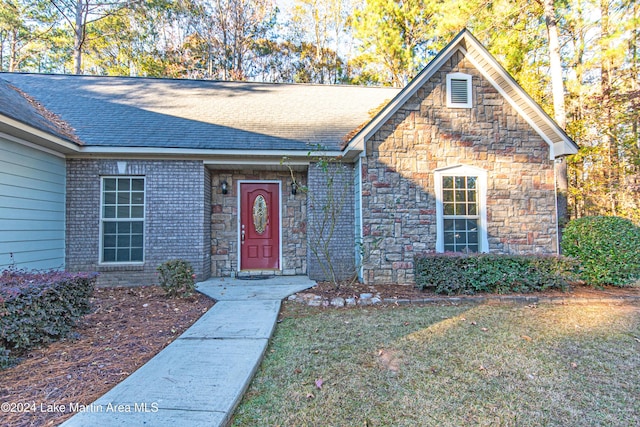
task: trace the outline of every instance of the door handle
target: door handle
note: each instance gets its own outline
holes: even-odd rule
[[[245,227],[243,223],[242,227],[241,236],[241,243],[244,244],[245,240]]]

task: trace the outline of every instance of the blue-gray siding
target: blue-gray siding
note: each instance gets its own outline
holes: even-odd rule
[[[65,180],[66,170],[64,158],[0,137],[0,271],[12,264],[11,253],[14,261],[17,268],[36,269],[64,268],[65,258]]]

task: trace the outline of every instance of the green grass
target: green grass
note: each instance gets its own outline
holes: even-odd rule
[[[234,416],[233,425],[240,426],[640,426],[640,307],[636,305],[476,305],[368,308],[347,310],[322,310],[288,303],[260,369]],[[316,387],[316,380],[322,378],[322,388]]]

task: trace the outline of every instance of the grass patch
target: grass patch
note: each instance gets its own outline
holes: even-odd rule
[[[266,356],[257,375],[234,416],[233,426],[438,426],[485,425],[515,426],[640,425],[640,308],[636,305],[453,305],[413,307],[391,307],[345,310],[321,310],[299,305],[287,304]]]

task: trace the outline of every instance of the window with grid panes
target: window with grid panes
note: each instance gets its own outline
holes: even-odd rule
[[[477,191],[477,176],[442,176],[443,231],[444,251],[457,252],[479,252],[479,224],[480,216]]]
[[[143,262],[144,242],[145,188],[145,180],[141,177],[104,177],[102,181],[102,250],[101,261],[107,263],[118,263]]]

